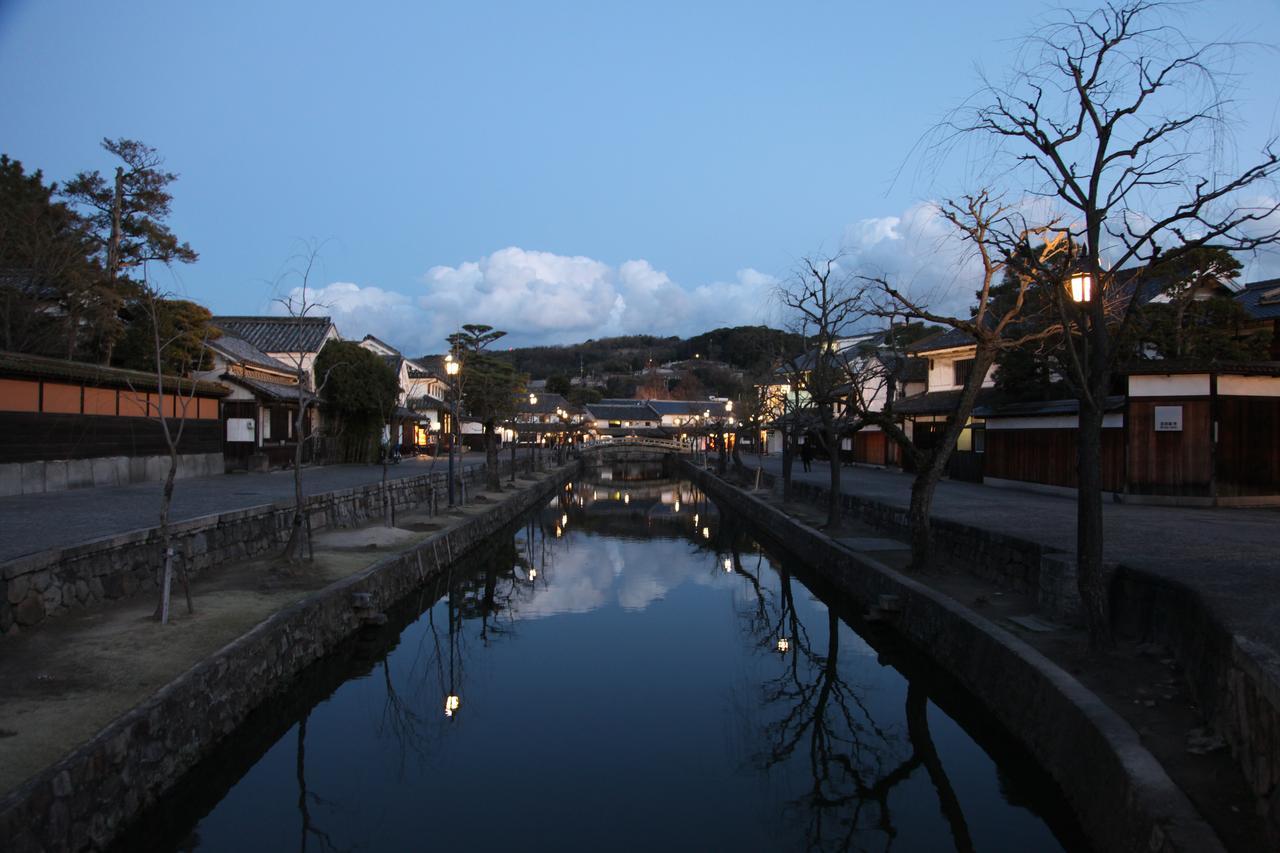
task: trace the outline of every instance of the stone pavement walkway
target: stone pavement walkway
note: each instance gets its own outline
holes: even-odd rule
[[[0,498],[0,562],[52,548],[70,546],[108,536],[154,526],[158,523],[161,483],[153,482],[81,489]],[[279,471],[268,473],[242,473],[178,480],[175,485],[171,518],[172,522],[293,499],[293,471]],[[304,468],[303,487],[306,496],[340,490],[381,481],[382,469],[377,465],[335,465]],[[387,470],[390,478],[415,477],[433,470],[431,457],[409,458]],[[467,452],[456,461],[467,467],[484,463],[484,453]],[[433,471],[443,474],[447,469],[447,458],[436,460]],[[509,454],[500,454],[500,460],[509,459]]]
[[[1199,592],[1207,608],[1231,630],[1264,644],[1280,655],[1280,508],[1211,508],[1165,507],[1111,503],[1104,507],[1106,560],[1183,583]],[[933,505],[934,517],[973,526],[1040,543],[1062,552],[1075,553],[1076,505],[1073,498],[1008,488],[944,480],[938,487]],[[853,466],[842,469],[841,491],[903,508],[908,506],[912,476],[899,471]],[[830,482],[826,462],[813,461],[811,473],[803,473],[797,459],[793,478],[824,487]],[[762,464],[766,471],[781,476],[781,457],[744,454],[741,461],[751,469]]]

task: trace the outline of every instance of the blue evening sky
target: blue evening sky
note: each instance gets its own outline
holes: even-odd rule
[[[103,136],[137,138],[159,149],[177,173],[172,228],[201,253],[199,263],[180,269],[168,286],[225,314],[270,311],[272,287],[300,238],[324,242],[318,284],[345,337],[379,334],[413,354],[439,348],[442,335],[463,322],[488,322],[511,331],[513,343],[577,340],[620,332],[692,333],[719,325],[770,319],[768,287],[805,252],[850,248],[902,253],[900,229],[927,201],[971,187],[963,155],[937,167],[909,154],[923,133],[978,86],[978,67],[997,73],[1009,66],[1016,41],[1049,6],[1023,0],[980,2],[425,2],[399,3],[231,2],[205,3],[0,0],[1,150],[59,181],[82,169],[112,167],[98,143]],[[1260,47],[1238,65],[1238,140],[1245,160],[1280,124],[1280,57]],[[1280,40],[1280,1],[1230,0],[1193,9],[1180,23],[1197,37]]]

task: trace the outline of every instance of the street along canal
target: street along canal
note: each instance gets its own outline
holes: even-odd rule
[[[304,673],[296,687],[261,709],[118,842],[118,849],[235,850],[646,850],[1080,850],[1086,846],[1050,778],[943,675],[894,638],[859,623],[852,610],[785,554],[763,548],[689,483],[663,479],[659,468],[633,465],[591,470],[487,551],[426,586],[418,600],[404,603],[383,629],[371,629]]]

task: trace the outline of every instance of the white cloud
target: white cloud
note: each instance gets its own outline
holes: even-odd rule
[[[573,342],[612,335],[641,333],[691,335],[716,327],[762,322],[775,278],[751,268],[740,270],[732,280],[684,287],[645,260],[628,260],[616,267],[592,258],[507,247],[479,259],[452,266],[436,265],[424,274],[423,289],[414,295],[338,281],[311,294],[334,318],[343,337],[358,339],[370,333],[413,355],[442,350],[445,337],[465,323],[484,323],[507,331],[509,345]]]

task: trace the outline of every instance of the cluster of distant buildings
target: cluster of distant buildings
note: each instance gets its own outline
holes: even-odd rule
[[[205,369],[184,378],[168,377],[162,394],[155,374],[17,353],[0,354],[0,496],[162,479],[168,467],[168,448],[155,422],[158,413],[183,424],[179,476],[197,476],[239,470],[264,470],[292,465],[301,440],[304,462],[326,461],[326,412],[315,401],[315,361],[325,344],[342,336],[330,317],[214,316],[211,323],[220,334],[205,343],[210,357]],[[608,400],[577,407],[560,395],[536,389],[518,399],[515,417],[500,430],[504,441],[538,445],[581,440],[591,435],[643,433],[647,430],[688,430],[707,421],[707,412],[723,412],[725,400],[663,401]],[[397,377],[400,393],[383,432],[388,444],[405,453],[435,453],[455,432],[464,444],[475,446],[481,441],[482,425],[461,410],[454,424],[450,380],[442,357],[412,358],[370,334],[357,343],[382,358]],[[305,400],[308,410],[299,435],[297,414]]]
[[[1181,362],[1157,359],[1134,362],[1122,372],[1123,387],[1106,400],[1102,439],[1103,488],[1122,501],[1203,505],[1280,503],[1280,279],[1253,283],[1230,295],[1243,307],[1250,326],[1240,332],[1270,332],[1271,350],[1268,359],[1243,363]],[[1006,402],[996,391],[996,366],[985,374],[975,409],[965,425],[948,464],[947,475],[953,479],[1051,491],[1073,490],[1076,485],[1078,402],[1075,398]],[[928,450],[940,440],[975,361],[976,343],[964,332],[948,330],[901,349],[890,346],[884,332],[839,340],[834,347],[842,358],[875,362],[879,368],[865,371],[883,381],[864,395],[867,408],[883,413],[892,399],[892,416],[917,448]],[[764,420],[759,436],[771,452],[780,452],[787,433],[785,419],[805,406],[803,380],[794,368],[780,370],[762,397],[776,402]],[[841,431],[839,457],[845,463],[908,468],[910,462],[880,426],[868,425]],[[798,441],[814,441],[802,426]]]

